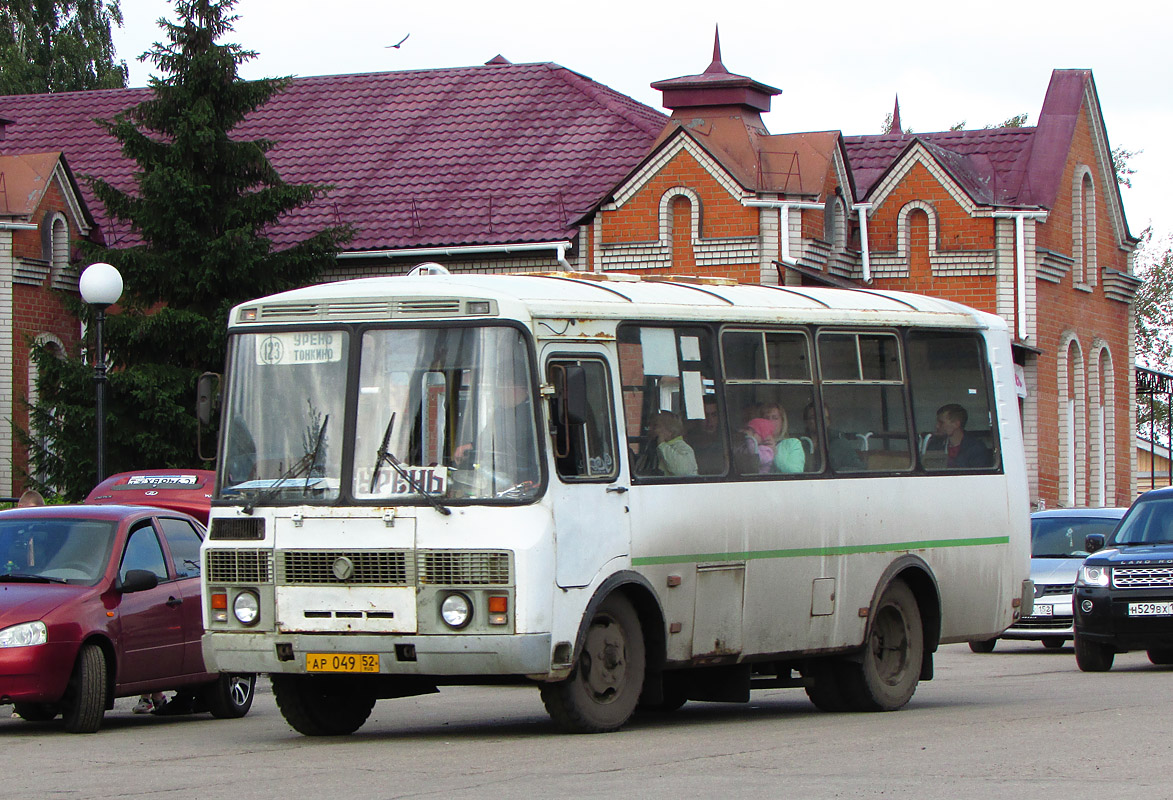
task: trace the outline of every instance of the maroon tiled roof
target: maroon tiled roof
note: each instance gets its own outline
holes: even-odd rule
[[[1034,199],[1030,191],[1030,181],[1024,180],[1026,163],[1029,158],[1035,129],[1030,127],[1018,127],[916,134],[893,134],[844,137],[845,147],[860,196],[866,198],[877,181],[914,141],[919,140],[974,200],[984,204],[1015,205],[1032,204]]]
[[[272,235],[278,245],[289,244],[337,221],[352,223],[357,235],[345,248],[351,251],[568,240],[574,233],[572,222],[642,157],[668,121],[663,114],[559,65],[494,63],[477,67],[300,78],[251,115],[235,132],[241,139],[267,138],[277,142],[269,157],[285,181],[334,185],[327,197],[291,214]],[[9,119],[0,146],[3,155],[61,150],[80,179],[84,197],[112,245],[136,241],[127,225],[111,222],[83,180],[86,175],[98,176],[122,188],[132,189],[134,164],[121,156],[117,143],[92,120],[109,118],[149,96],[148,88],[0,97],[0,118]]]

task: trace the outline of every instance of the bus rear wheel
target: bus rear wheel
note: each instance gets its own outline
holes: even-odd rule
[[[628,721],[635,709],[641,695],[645,669],[645,647],[639,618],[630,602],[623,595],[613,594],[603,600],[593,615],[572,674],[566,681],[541,686],[541,697],[549,715],[563,731],[575,733],[596,733],[616,730]]]
[[[275,700],[288,724],[295,730],[306,736],[333,736],[348,735],[358,730],[366,722],[376,702],[373,696],[360,693],[331,691],[328,686],[312,677],[294,675],[272,674],[271,679]]]
[[[901,708],[911,699],[919,681],[924,649],[924,636],[919,608],[911,589],[902,581],[897,580],[885,588],[874,610],[861,661],[844,661],[840,676],[843,689],[853,709],[863,711],[891,711]]]

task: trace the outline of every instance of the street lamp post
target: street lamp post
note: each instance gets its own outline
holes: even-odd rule
[[[79,280],[79,288],[83,301],[95,309],[95,331],[94,376],[96,396],[95,404],[96,418],[96,466],[98,483],[105,479],[105,444],[104,440],[106,367],[102,336],[106,309],[119,300],[123,290],[122,277],[116,268],[107,263],[95,263],[84,269]]]

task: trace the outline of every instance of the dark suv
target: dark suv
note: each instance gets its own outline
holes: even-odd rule
[[[1105,671],[1111,668],[1115,653],[1144,648],[1152,664],[1173,665],[1173,488],[1149,491],[1137,499],[1119,525],[1110,535],[1094,534],[1086,536],[1086,549],[1090,554],[1079,571],[1073,595],[1075,652],[1079,668],[1084,671]]]

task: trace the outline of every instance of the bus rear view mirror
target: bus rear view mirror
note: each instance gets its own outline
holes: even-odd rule
[[[207,426],[211,424],[213,415],[218,405],[220,376],[215,373],[207,372],[200,375],[197,384],[196,410],[198,420],[202,425]]]

